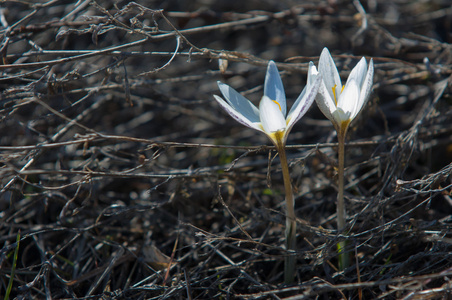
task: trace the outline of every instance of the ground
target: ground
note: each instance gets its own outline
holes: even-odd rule
[[[452,292],[452,231],[451,165],[452,157],[452,11],[449,0],[417,1],[273,1],[87,1],[1,1],[0,191],[0,293],[3,299],[432,299],[450,299]],[[257,105],[262,95],[266,67],[270,58],[278,64],[290,107],[306,84],[308,63],[316,64],[324,46],[331,51],[344,81],[361,57],[373,60],[375,68],[374,84],[369,100],[348,131],[345,157],[347,232],[336,231],[337,141],[334,128],[314,104],[292,130],[286,143],[298,225],[296,278],[293,284],[284,285],[284,187],[278,155],[265,135],[243,126],[225,113],[212,96],[220,94],[216,81],[227,83]],[[336,244],[347,238],[352,265],[339,271]]]

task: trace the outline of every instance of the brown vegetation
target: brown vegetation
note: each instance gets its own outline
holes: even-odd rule
[[[189,1],[1,1],[0,130],[0,295],[7,295],[11,283],[10,299],[101,299],[284,299],[437,299],[451,297],[452,203],[452,102],[451,91],[452,57],[452,9],[448,0],[420,1]],[[216,80],[224,81],[257,103],[262,95],[262,85],[268,59],[278,62],[290,105],[304,87],[309,60],[316,62],[324,46],[330,49],[344,78],[361,56],[373,57],[376,70],[372,97],[349,131],[346,149],[346,201],[351,242],[348,249],[354,256],[355,264],[338,273],[335,246],[343,237],[335,231],[335,186],[336,132],[314,104],[289,135],[287,150],[295,193],[298,222],[298,256],[297,275],[293,286],[283,286],[284,236],[283,183],[275,151],[264,136],[237,123],[220,108],[211,95],[219,93]],[[228,68],[221,73],[217,59],[228,60]]]

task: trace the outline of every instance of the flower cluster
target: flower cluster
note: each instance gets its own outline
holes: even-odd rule
[[[364,56],[351,72],[346,83],[342,85],[339,73],[328,49],[324,47],[319,60],[318,70],[312,62],[310,62],[307,80],[307,84],[287,115],[286,100],[283,84],[276,65],[273,61],[269,61],[264,87],[264,93],[258,108],[252,103],[227,84],[218,82],[219,88],[224,98],[214,95],[218,103],[236,120],[246,126],[265,133],[275,145],[280,140],[285,145],[288,134],[295,123],[304,115],[311,105],[314,99],[322,112],[333,124],[338,133],[346,131],[350,123],[358,114],[366,103],[372,87],[374,69],[372,58],[368,66]]]
[[[296,224],[296,218],[294,208],[294,199],[285,149],[288,134],[296,122],[304,115],[315,100],[319,108],[327,118],[331,121],[337,132],[338,140],[338,183],[337,216],[338,231],[344,231],[346,216],[344,201],[344,157],[345,135],[351,122],[359,113],[367,101],[372,87],[374,69],[372,58],[368,66],[364,56],[352,70],[345,84],[342,85],[339,73],[328,49],[324,48],[320,56],[318,68],[310,61],[307,79],[307,84],[287,114],[286,98],[281,78],[275,63],[271,60],[268,65],[264,86],[264,94],[260,102],[259,108],[231,87],[218,81],[219,88],[224,98],[214,95],[216,101],[236,120],[246,126],[262,132],[268,136],[278,151],[283,175],[286,197],[286,249],[291,252],[285,257],[285,283],[292,283],[295,274]],[[341,241],[337,244],[339,255],[339,266],[342,271],[350,263],[349,254],[345,252],[347,241]]]

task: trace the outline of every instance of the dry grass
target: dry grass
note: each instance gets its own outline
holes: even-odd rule
[[[360,14],[358,1],[261,1],[149,1],[144,4],[98,0],[92,1],[2,1],[1,23],[0,174],[1,246],[0,267],[0,295],[6,295],[10,279],[13,286],[9,298],[26,299],[214,299],[446,299],[451,296],[452,252],[451,212],[452,128],[451,66],[452,56],[452,12],[449,1],[361,1],[368,15]],[[293,130],[287,143],[299,221],[297,278],[295,286],[282,286],[284,246],[283,183],[274,150],[264,136],[244,127],[225,114],[211,96],[219,93],[216,80],[228,83],[257,103],[260,97],[268,58],[278,62],[288,98],[293,101],[304,86],[308,61],[316,62],[324,45],[333,53],[344,78],[362,55],[374,58],[376,71],[374,91],[370,101],[350,130],[346,161],[346,201],[351,238],[350,249],[358,263],[342,272],[337,272],[335,245],[342,237],[335,232],[335,185],[336,141],[333,128],[314,105]],[[229,60],[229,68],[223,73],[218,70],[218,57]]]

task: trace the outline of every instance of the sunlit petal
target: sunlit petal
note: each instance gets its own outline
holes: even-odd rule
[[[263,127],[265,132],[268,134],[279,131],[284,131],[286,127],[286,122],[285,118],[280,109],[278,104],[273,101],[267,96],[263,96],[259,107],[260,117],[261,123]]]
[[[286,119],[289,120],[289,119],[293,113],[294,110],[300,105],[299,103],[303,98],[307,90],[314,84],[316,80],[319,76],[319,73],[316,68],[312,61],[311,61],[308,69],[307,84],[305,88],[304,88],[291,108],[288,114]]]
[[[216,95],[213,95],[215,99],[226,112],[237,121],[242,124],[253,129],[255,129],[263,132],[260,122],[251,120],[242,114],[225,101],[220,97]]]
[[[286,98],[284,89],[282,81],[278,70],[276,65],[274,61],[270,61],[268,65],[265,79],[264,90],[264,95],[268,97],[272,100],[274,100],[278,102],[281,108],[283,115],[286,116]]]
[[[332,114],[337,108],[335,103],[328,92],[324,82],[321,82],[318,94],[315,99],[317,104],[317,105],[321,111],[329,120],[333,122],[334,121],[332,115]]]
[[[325,86],[328,88],[327,90],[333,100],[335,97],[332,89],[335,87],[340,89],[342,86],[340,77],[337,69],[333,59],[328,49],[324,48],[320,56],[319,63],[319,73],[322,74],[323,80],[325,82]]]
[[[301,93],[291,109],[288,115],[286,120],[287,124],[286,135],[287,135],[293,126],[308,110],[315,99],[317,94],[318,94],[318,90],[322,82],[322,75],[310,75],[315,76],[315,80],[306,86],[305,88]],[[310,76],[308,73],[308,77]],[[308,82],[310,81],[308,78]]]
[[[309,64],[308,70],[307,83],[308,86],[314,83],[319,75],[319,72],[318,72],[316,67],[312,61]]]
[[[351,118],[355,118],[360,111],[365,105],[366,104],[370,94],[373,83],[374,67],[372,58],[369,63],[369,65],[367,73],[364,80],[363,81],[360,92],[359,104],[359,108]]]
[[[217,83],[221,92],[226,100],[232,108],[243,115],[247,119],[253,122],[259,122],[259,111],[254,104],[253,104],[247,99],[240,94],[235,90],[228,85],[218,81]]]
[[[331,95],[328,91],[325,84],[323,79],[319,86],[318,93],[315,100],[319,108],[326,117],[332,122],[334,122],[334,118],[333,118],[332,114],[336,109],[336,105],[334,99],[332,99]],[[315,76],[316,78],[319,73],[313,63],[311,62],[309,67],[308,80],[308,84]]]
[[[354,80],[349,80],[349,81],[345,87],[338,100],[338,108],[342,109],[344,112],[349,114],[349,116],[352,116],[358,108],[359,96],[359,88],[356,81]]]
[[[363,56],[358,63],[352,70],[349,76],[345,85],[346,86],[350,80],[355,80],[357,83],[359,87],[361,87],[367,71],[367,65],[366,60]]]

